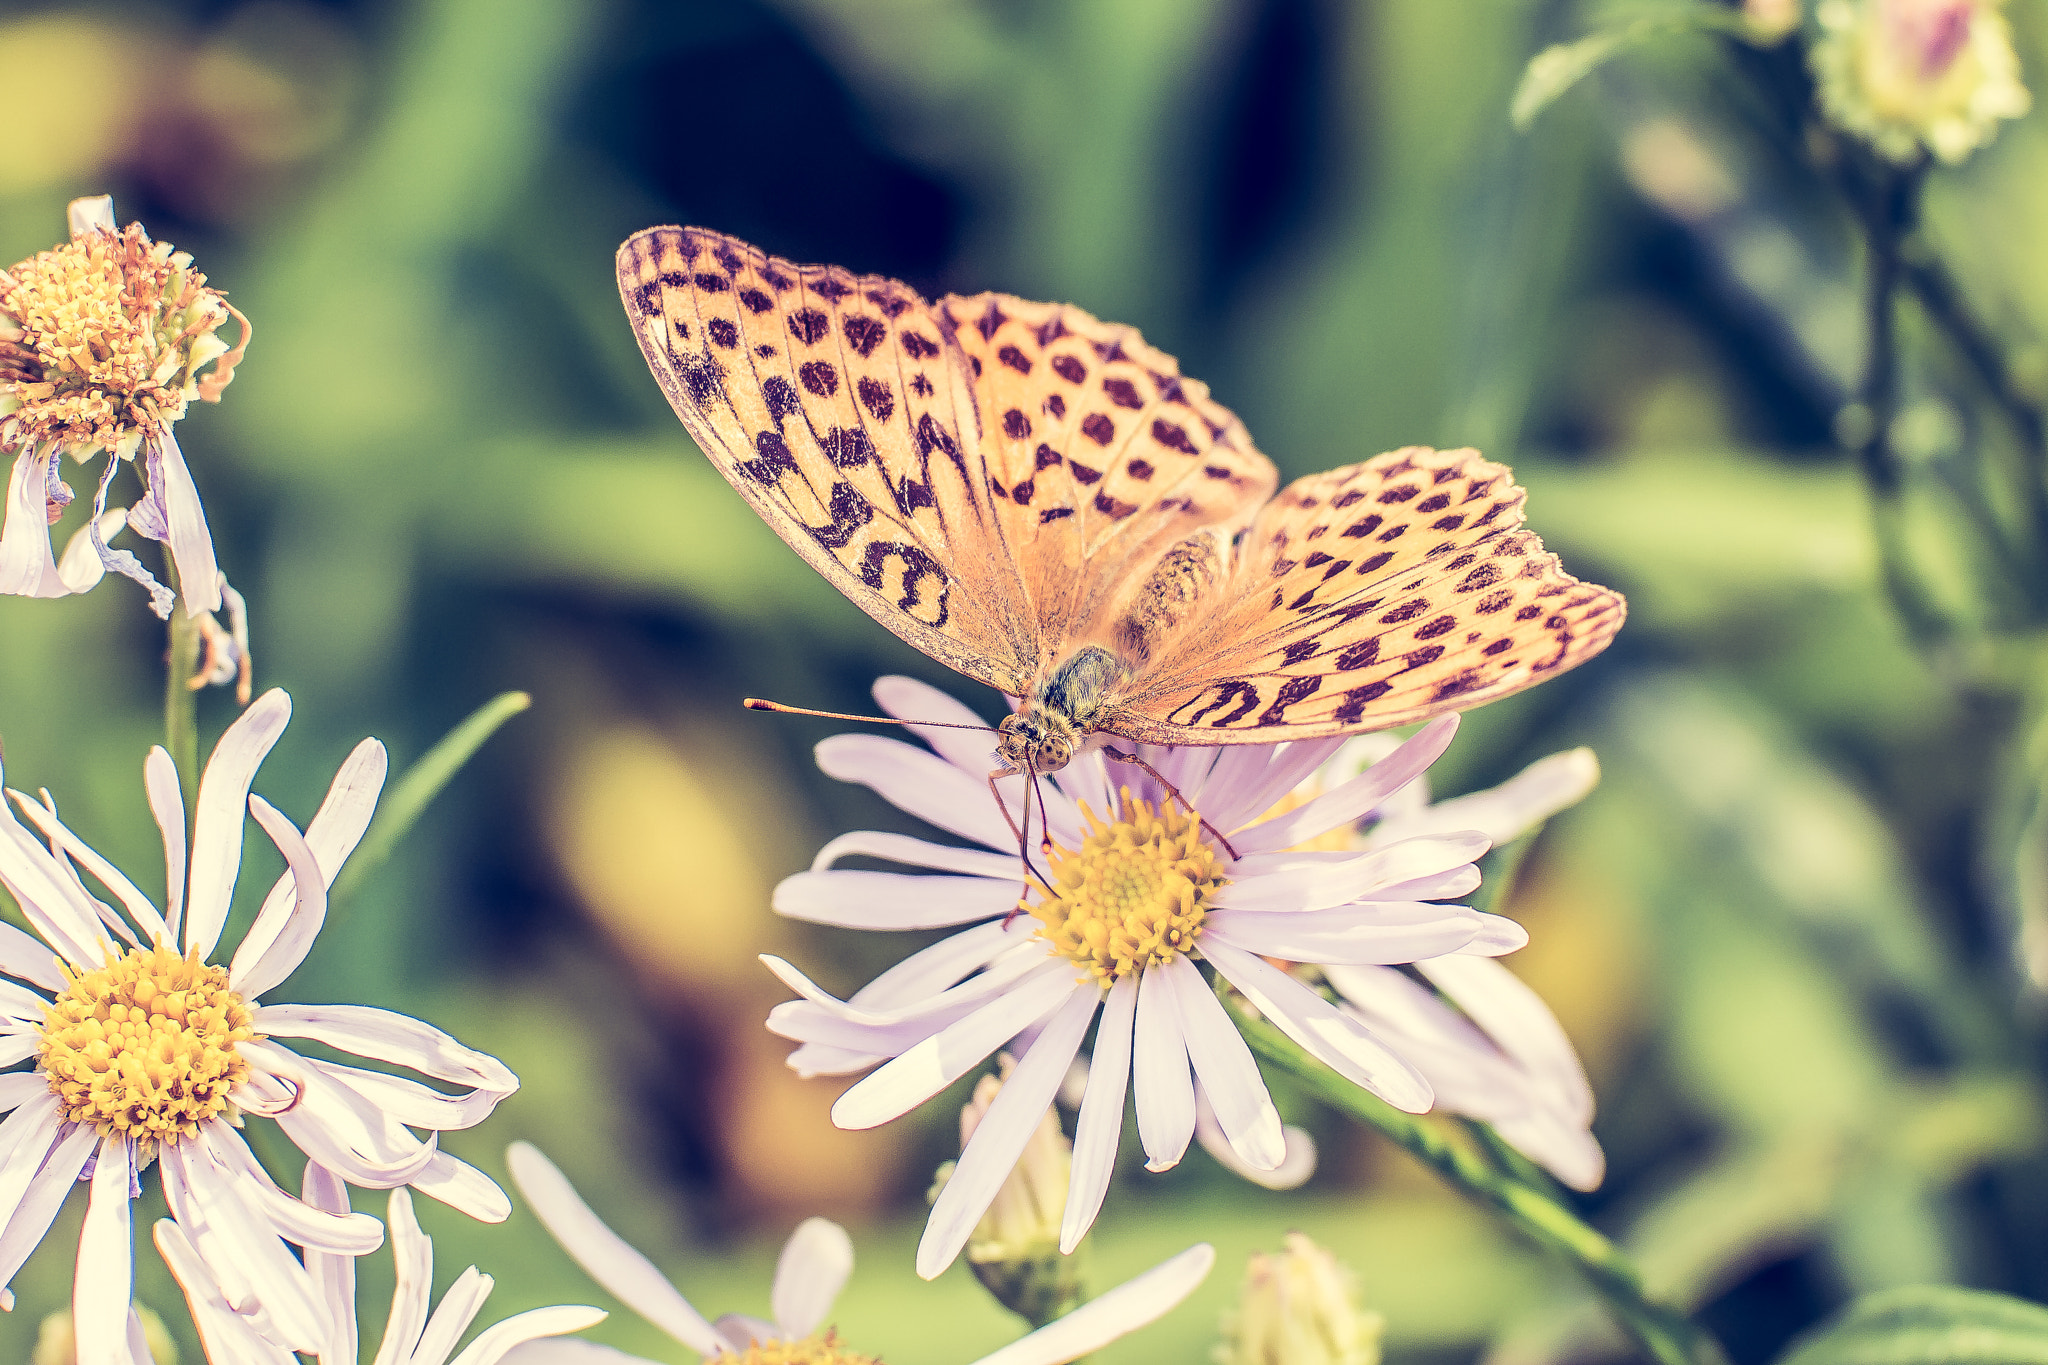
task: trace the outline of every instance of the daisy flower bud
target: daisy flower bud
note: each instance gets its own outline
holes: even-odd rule
[[[965,1254],[975,1275],[995,1299],[1028,1321],[1039,1325],[1064,1314],[1084,1300],[1082,1268],[1077,1259],[1060,1255],[1061,1230],[1072,1163],[1072,1144],[1062,1131],[1057,1106],[1047,1109],[969,1240]],[[964,1149],[987,1114],[1003,1084],[996,1076],[983,1076],[961,1114],[961,1141]],[[949,1162],[933,1192],[934,1201],[952,1169]],[[1005,1080],[1015,1068],[1007,1054],[1001,1060]]]
[[[0,541],[0,593],[55,597],[79,590],[51,556],[48,529],[75,496],[60,474],[64,454],[81,463],[105,452],[89,535],[104,566],[148,587],[159,615],[168,616],[173,598],[129,552],[109,549],[97,526],[106,509],[106,487],[122,461],[137,462],[149,491],[129,515],[129,528],[165,543],[178,570],[190,613],[219,609],[218,570],[197,492],[171,430],[193,400],[218,401],[246,347],[250,326],[182,252],[150,239],[138,222],[116,230],[110,197],[75,200],[69,211],[72,239],[0,272],[0,449],[15,454]],[[232,317],[241,328],[233,347],[218,332]]]
[[[1912,162],[1926,150],[1945,163],[1956,164],[1995,135],[1999,121],[2023,116],[2030,107],[2008,25],[1995,0],[1826,0],[1817,13],[1823,33],[1811,52],[1822,109],[1832,123],[1869,141],[1882,155],[1895,162]]]
[[[1241,1298],[1235,1311],[1225,1316],[1224,1338],[1213,1355],[1218,1365],[1379,1365],[1384,1318],[1378,1313],[1360,1308],[1353,1276],[1335,1257],[1299,1232],[1285,1236],[1282,1251],[1275,1254],[1255,1253],[1250,1259]]]

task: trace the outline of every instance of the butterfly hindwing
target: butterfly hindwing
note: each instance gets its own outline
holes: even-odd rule
[[[1182,744],[1265,742],[1387,728],[1521,691],[1598,653],[1621,625],[1625,608],[1619,595],[1569,576],[1533,533],[1521,530],[1523,493],[1506,469],[1467,451],[1410,448],[1291,484],[1260,514],[1240,546],[1229,578],[1197,612],[1198,626],[1168,641],[1152,666],[1135,679],[1101,728],[1133,739]]]
[[[653,228],[629,238],[617,254],[620,292],[648,362],[682,422],[720,471],[778,533],[849,598],[907,642],[969,676],[1013,694],[1024,690],[1036,662],[1035,636],[1014,557],[1004,542],[989,488],[972,363],[924,301],[901,282],[824,267],[796,266],[732,238],[699,229]]]

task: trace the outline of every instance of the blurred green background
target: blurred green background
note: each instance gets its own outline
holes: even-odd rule
[[[251,601],[258,685],[289,688],[298,714],[258,787],[303,823],[354,740],[378,734],[401,766],[499,690],[534,696],[325,935],[280,999],[368,1001],[423,1016],[512,1064],[525,1089],[449,1148],[497,1173],[510,1140],[533,1139],[708,1312],[765,1310],[774,1248],[801,1216],[823,1211],[854,1228],[861,1266],[837,1318],[851,1344],[902,1365],[965,1361],[1018,1331],[960,1267],[929,1286],[910,1267],[927,1181],[958,1130],[944,1102],[874,1134],[831,1129],[832,1083],[795,1081],[759,1020],[781,993],[753,954],[782,951],[846,991],[907,949],[775,920],[767,893],[836,831],[908,827],[876,798],[821,779],[808,754],[831,724],[741,712],[741,695],[858,710],[875,675],[905,671],[999,706],[885,634],[782,547],[691,447],[644,368],[615,297],[613,248],[649,223],[701,222],[791,256],[902,276],[926,294],[998,288],[1134,323],[1237,410],[1288,477],[1413,442],[1481,446],[1531,488],[1531,523],[1577,572],[1629,595],[1631,623],[1607,655],[1560,681],[1470,716],[1438,789],[1467,790],[1566,744],[1595,745],[1606,781],[1547,832],[1509,904],[1534,939],[1511,963],[1552,1001],[1593,1072],[1611,1178],[1582,1205],[1750,1364],[1858,1290],[1933,1279],[2048,1297],[2048,1173],[2039,1156],[2048,851],[2039,637],[2012,630],[1916,649],[1879,591],[1862,491],[1830,428],[1861,361],[1854,231],[1739,80],[1731,42],[1680,35],[1609,67],[1518,135],[1505,111],[1525,60],[1609,7],[1493,0],[720,0],[193,3],[17,9],[0,23],[9,112],[0,151],[0,259],[21,259],[61,236],[65,200],[97,191],[196,258],[257,328],[234,388],[180,430],[230,577]],[[1513,1245],[1398,1155],[1281,1091],[1326,1155],[1305,1192],[1269,1196],[1194,1155],[1174,1174],[1119,1180],[1094,1238],[1098,1289],[1199,1238],[1223,1257],[1196,1300],[1106,1360],[1202,1359],[1249,1252],[1302,1227],[1354,1263],[1398,1361],[1595,1359],[1623,1353],[1573,1281]],[[160,866],[138,776],[161,725],[162,628],[118,580],[79,600],[0,600],[0,722],[11,785],[51,787],[73,826],[130,870]],[[2048,129],[2038,111],[1932,187],[1933,238],[1993,319],[2022,340],[2048,323]],[[488,1314],[602,1298],[524,1213],[486,1229],[421,1200],[442,1283],[473,1260],[500,1281]],[[2005,440],[1961,369],[1907,313],[1915,468]],[[0,1358],[24,1359],[38,1320],[67,1299],[76,1206],[18,1282]],[[1969,545],[1937,495],[1914,495],[1915,539],[1933,580],[1967,609]],[[2028,2],[2010,8],[2028,76],[2048,70],[2048,19]],[[624,1312],[591,1335],[666,1360],[688,1355]],[[144,1243],[139,1291],[195,1346],[167,1275]],[[244,893],[267,886],[279,863],[253,839]],[[207,694],[201,723],[217,734],[233,701]]]

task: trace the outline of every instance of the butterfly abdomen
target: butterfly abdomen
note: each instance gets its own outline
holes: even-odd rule
[[[1134,663],[1142,664],[1150,658],[1155,644],[1192,616],[1198,603],[1223,576],[1223,558],[1218,536],[1205,531],[1175,544],[1160,559],[1132,597],[1110,630],[1116,650]]]

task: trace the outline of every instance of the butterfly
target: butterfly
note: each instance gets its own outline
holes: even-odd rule
[[[1157,744],[1212,746],[1323,737],[1395,727],[1518,692],[1597,655],[1623,623],[1623,597],[1570,576],[1522,523],[1525,494],[1506,468],[1469,451],[1409,447],[1277,488],[1277,472],[1233,414],[1130,327],[1100,321],[1077,307],[988,293],[927,301],[898,280],[788,262],[732,237],[699,228],[653,227],[630,237],[616,255],[620,294],[648,364],[687,431],[754,510],[852,602],[915,648],[1022,703],[998,728],[999,775],[1053,773],[1094,733]]]

